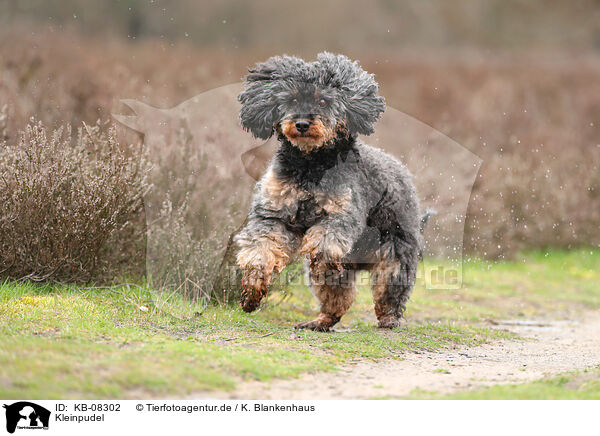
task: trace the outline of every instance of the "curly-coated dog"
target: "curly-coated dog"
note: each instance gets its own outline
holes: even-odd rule
[[[238,98],[242,105],[240,115],[242,127],[258,138],[267,139],[276,133],[281,143],[266,172],[256,186],[252,204],[245,227],[234,237],[238,247],[237,262],[243,272],[241,305],[246,312],[254,311],[266,295],[274,273],[280,273],[298,251],[309,258],[311,279],[315,294],[320,303],[320,313],[315,320],[299,324],[297,328],[327,331],[348,311],[356,295],[354,272],[367,269],[371,274],[376,316],[380,327],[391,328],[398,326],[414,284],[423,244],[422,231],[426,218],[420,218],[419,205],[410,174],[406,167],[390,155],[362,143],[357,134],[370,135],[385,106],[373,76],[343,55],[321,53],[313,63],[291,56],[273,57],[251,69],[245,79],[245,88]]]

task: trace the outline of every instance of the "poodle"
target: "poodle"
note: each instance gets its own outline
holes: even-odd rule
[[[274,274],[279,273],[299,254],[307,259],[312,287],[321,306],[317,319],[299,324],[295,328],[327,331],[341,319],[355,300],[357,274],[362,270],[370,271],[375,309],[379,327],[393,328],[398,326],[415,283],[417,267],[423,248],[423,232],[429,213],[422,216],[411,174],[401,162],[379,149],[364,144],[358,136],[374,133],[374,125],[385,109],[385,99],[378,95],[378,86],[373,76],[345,56],[323,52],[312,62],[289,56],[276,56],[249,69],[244,88],[237,98],[241,104],[240,117],[242,127],[258,138],[267,139],[276,134],[280,144],[265,173],[256,185],[250,210],[244,228],[233,238],[237,248],[237,263],[243,272],[241,306],[245,312],[255,311],[267,293]]]

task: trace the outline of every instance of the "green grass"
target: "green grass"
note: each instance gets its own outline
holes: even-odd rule
[[[587,251],[528,254],[519,261],[492,264],[481,261],[466,262],[463,274],[466,288],[452,291],[433,291],[418,285],[409,305],[406,325],[393,331],[377,330],[369,289],[361,287],[355,304],[340,325],[339,332],[325,333],[292,330],[293,324],[316,316],[316,304],[306,287],[294,285],[281,292],[273,292],[260,310],[249,315],[236,308],[203,306],[185,301],[175,294],[161,295],[137,286],[123,286],[113,289],[83,289],[63,286],[5,283],[0,285],[0,398],[130,398],[152,396],[180,396],[204,390],[228,390],[241,380],[265,380],[297,376],[306,371],[329,371],[350,358],[359,357],[372,359],[401,356],[402,352],[426,349],[432,350],[455,345],[471,346],[513,335],[483,327],[481,322],[489,318],[542,315],[555,310],[568,312],[599,307],[600,255]]]
[[[427,290],[422,286],[418,286],[413,294],[407,313],[408,317],[414,316],[427,319],[447,319],[474,322],[503,318],[529,318],[536,317],[569,318],[584,310],[597,310],[600,306],[600,250],[546,251],[521,254],[514,261],[508,262],[468,261],[463,264],[463,288],[458,290]]]
[[[292,318],[301,318],[274,305],[251,316],[227,307],[196,307],[173,296],[166,302],[145,290],[135,287],[123,287],[113,290],[79,290],[67,287],[4,283],[0,290],[0,398],[98,398],[179,395],[206,390],[233,388],[238,380],[263,380],[296,376],[305,371],[333,370],[336,365],[351,357],[377,358],[396,355],[404,350],[433,349],[451,344],[477,344],[503,335],[480,328],[453,325],[449,323],[411,325],[393,332],[377,330],[367,323],[358,324],[352,331],[327,334],[291,330]]]
[[[497,400],[538,400],[542,399],[553,400],[567,400],[571,399],[584,400],[600,400],[600,367],[586,370],[565,373],[555,377],[551,377],[527,383],[500,385],[443,396],[434,393],[416,392],[409,398],[418,399],[447,399],[480,400],[492,399]]]

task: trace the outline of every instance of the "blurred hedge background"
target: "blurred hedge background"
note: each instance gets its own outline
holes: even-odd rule
[[[526,248],[600,246],[600,0],[560,1],[552,0],[374,1],[292,2],[266,1],[145,1],[6,0],[0,3],[0,104],[1,166],[0,275],[15,278],[25,277],[62,280],[109,281],[122,276],[143,276],[145,265],[145,222],[138,195],[152,188],[143,177],[144,171],[130,161],[143,137],[121,127],[109,132],[110,113],[122,111],[121,98],[133,98],[158,107],[170,107],[204,91],[240,80],[249,65],[275,54],[287,53],[312,58],[322,50],[341,52],[355,59],[376,76],[388,105],[427,123],[484,159],[468,207],[465,240],[467,254],[500,259]],[[20,203],[31,186],[18,177],[26,159],[34,160],[44,147],[52,147],[59,159],[80,159],[64,167],[78,174],[60,180],[49,177],[57,162],[29,167],[53,196],[37,196],[38,206],[25,207]],[[75,215],[63,211],[72,208],[112,209],[114,217],[90,213],[91,223],[78,222],[84,232],[98,232],[93,244],[73,242],[63,224]],[[104,189],[111,180],[129,184],[125,194],[100,196],[105,202],[85,202],[68,193],[91,180],[95,189]],[[202,252],[201,259],[182,275],[199,282],[197,265],[213,265],[218,247],[203,248],[187,242],[174,248]],[[186,202],[184,198],[164,206],[189,215],[206,208],[200,199]],[[55,243],[25,251],[13,248],[23,241],[51,237]],[[67,137],[64,130],[53,140],[52,130],[72,124],[74,133],[84,125],[97,127]],[[31,117],[42,122],[47,134],[32,141],[32,132],[42,129]],[[65,151],[71,147],[89,149],[92,157]],[[111,145],[111,153],[97,153],[98,142]],[[35,226],[23,226],[16,237],[15,222],[38,222]],[[203,229],[181,228],[181,233],[198,236]],[[60,200],[60,208],[40,203]],[[30,217],[39,207],[48,212]],[[106,162],[99,171],[96,159]],[[86,246],[93,246],[93,252],[84,253]],[[128,179],[142,173],[135,183]],[[119,162],[127,162],[127,172]]]

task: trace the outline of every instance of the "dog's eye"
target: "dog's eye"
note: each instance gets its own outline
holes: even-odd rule
[[[326,100],[325,99],[321,99],[319,100],[319,104],[321,107],[325,107],[327,104]]]
[[[295,105],[299,102],[298,101],[295,97],[293,100],[292,98],[292,104]]]

